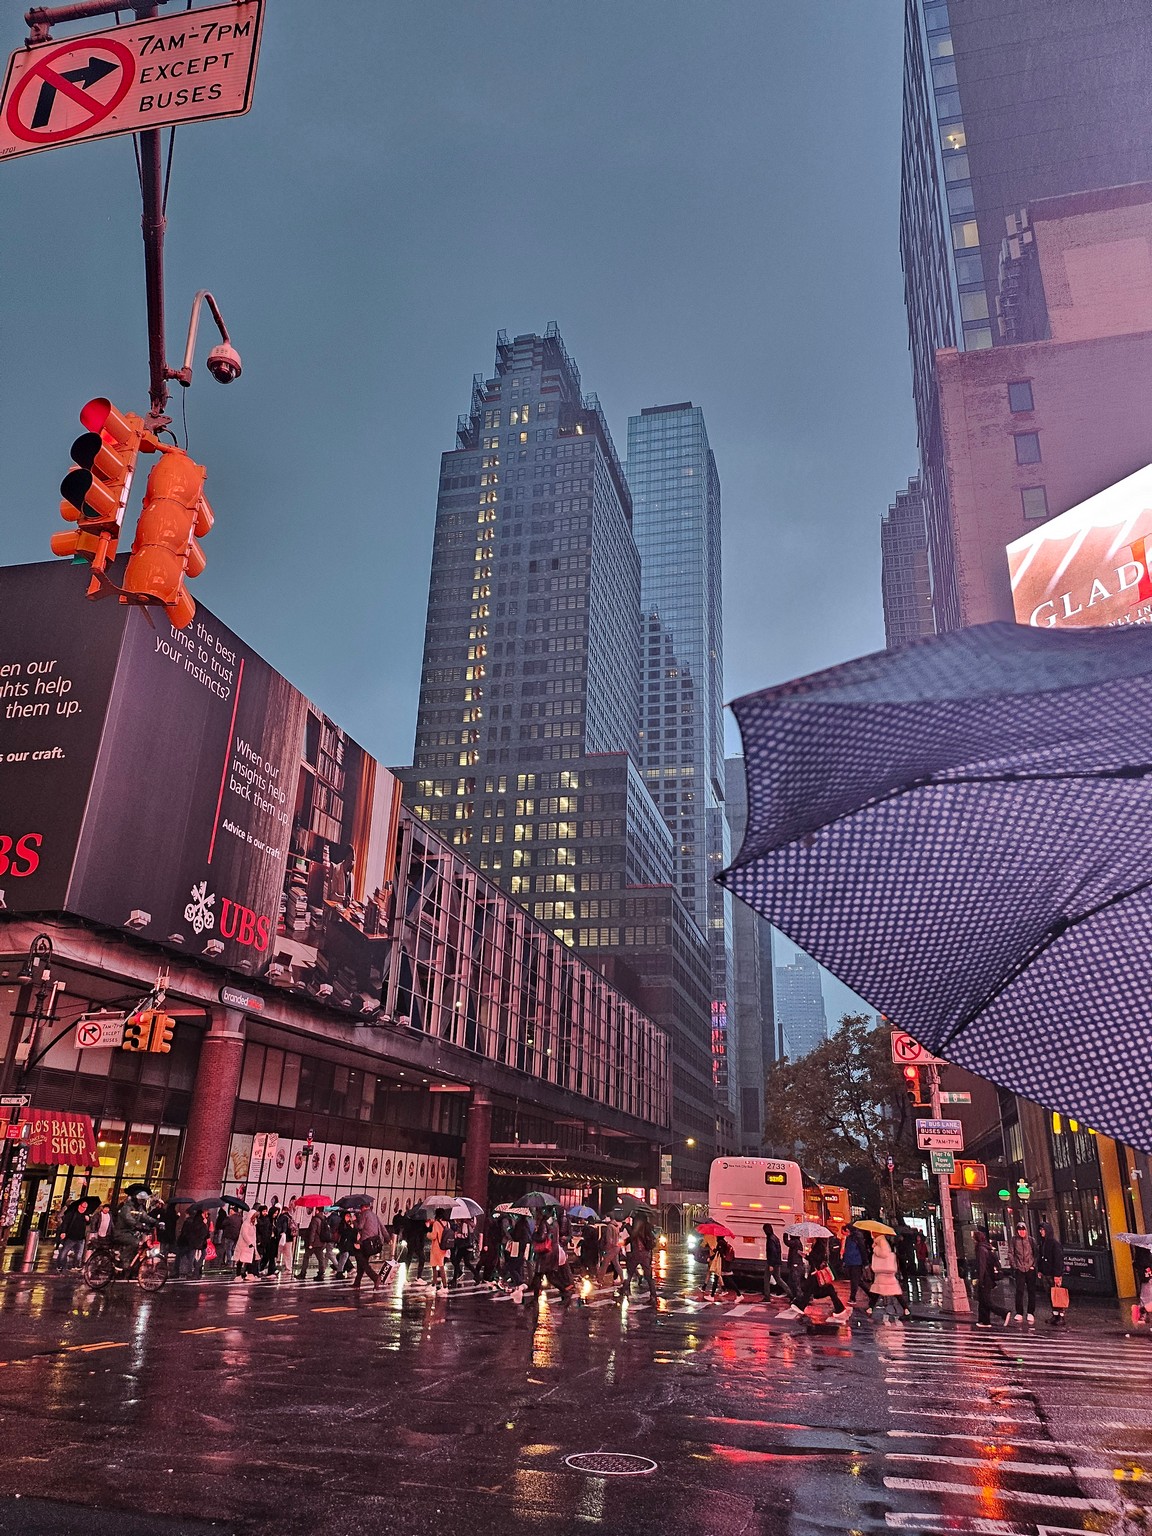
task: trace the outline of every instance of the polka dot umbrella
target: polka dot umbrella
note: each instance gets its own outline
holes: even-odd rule
[[[879,1011],[943,1058],[1148,1151],[1152,1145],[1152,627],[1046,630],[997,623],[973,628],[858,660],[734,702],[745,751],[749,806],[745,844],[721,880]]]

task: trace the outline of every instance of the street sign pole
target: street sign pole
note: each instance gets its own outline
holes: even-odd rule
[[[945,1272],[943,1279],[943,1300],[946,1307],[957,1313],[969,1314],[971,1309],[968,1293],[959,1272],[950,1183],[946,1172],[938,1175],[939,1202],[943,1232]],[[933,1119],[941,1119],[940,1073],[936,1063],[927,1067],[931,1091]]]

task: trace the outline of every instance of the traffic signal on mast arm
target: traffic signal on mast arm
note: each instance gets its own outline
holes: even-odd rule
[[[89,565],[99,574],[115,556],[122,519],[139,453],[157,451],[157,441],[137,415],[120,412],[108,399],[101,397],[88,401],[80,412],[80,422],[87,430],[72,444],[73,467],[61,482],[61,517],[77,525],[76,530],[51,536],[52,553]],[[88,592],[99,589],[95,581]]]
[[[919,1066],[909,1064],[902,1067],[902,1074],[906,1090],[913,1107],[923,1107],[931,1102],[923,1096]]]
[[[197,606],[184,587],[185,577],[194,578],[204,570],[206,561],[197,537],[203,537],[213,526],[213,514],[202,493],[207,471],[179,448],[158,444],[162,459],[151,469],[121,592],[121,602],[164,606],[174,628],[183,629],[190,624]]]

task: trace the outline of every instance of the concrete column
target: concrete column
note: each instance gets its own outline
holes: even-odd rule
[[[237,1009],[218,1007],[212,1009],[211,1025],[202,1043],[193,1094],[188,1127],[178,1178],[178,1193],[196,1199],[207,1198],[220,1194],[224,1182],[232,1127],[241,1074],[245,1040],[245,1015]]]
[[[488,1196],[490,1148],[493,1105],[486,1091],[480,1088],[474,1088],[468,1110],[464,1159],[463,1194],[487,1209]]]

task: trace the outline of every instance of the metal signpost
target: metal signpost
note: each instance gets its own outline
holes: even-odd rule
[[[944,1241],[945,1273],[942,1287],[944,1304],[957,1313],[969,1314],[971,1310],[967,1289],[960,1275],[953,1214],[952,1195],[948,1172],[940,1172],[938,1176],[939,1199]],[[941,1098],[939,1065],[933,1063],[927,1069],[930,1083],[933,1121],[942,1128],[960,1132],[955,1145],[937,1142],[930,1150],[949,1151],[962,1151],[964,1147],[963,1126],[960,1121],[940,1121]]]

